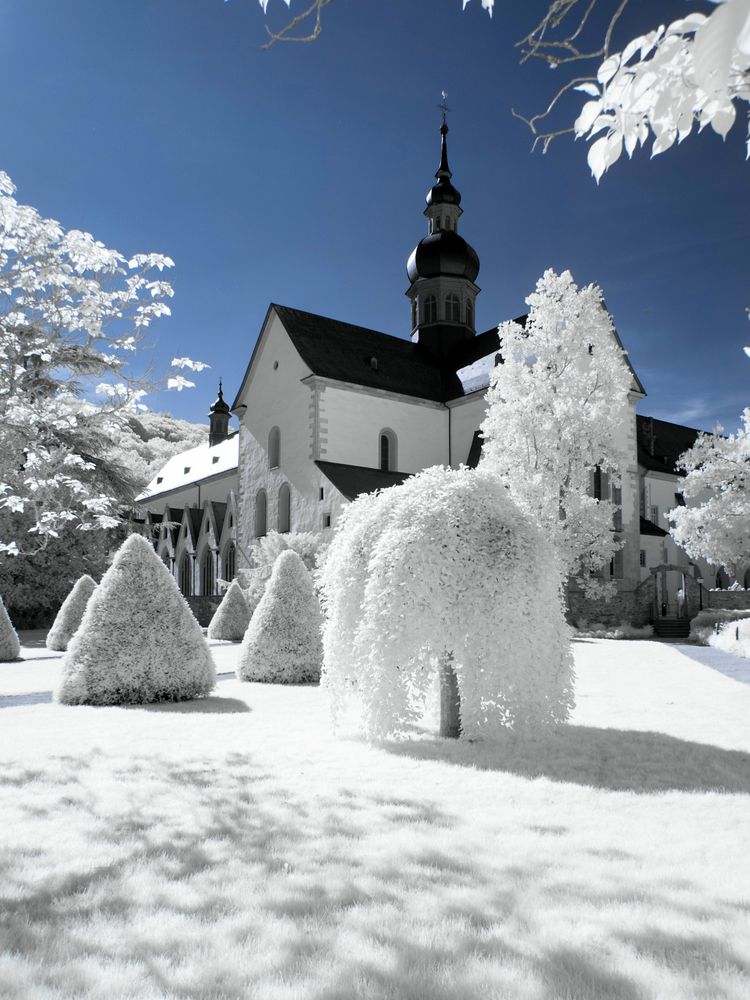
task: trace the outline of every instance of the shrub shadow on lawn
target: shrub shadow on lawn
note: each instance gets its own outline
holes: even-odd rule
[[[456,765],[507,772],[528,778],[541,778],[619,791],[656,792],[672,790],[750,793],[750,754],[679,739],[655,732],[563,725],[550,728],[534,738],[510,732],[497,739],[475,742],[453,741],[435,738],[383,742],[378,744],[388,752],[423,760],[438,760]]]
[[[209,696],[204,698],[200,698],[187,701],[161,702],[142,705],[133,705],[125,706],[130,710],[141,710],[155,712],[166,712],[204,714],[219,714],[248,713],[252,711],[246,703],[240,699],[228,697]]]

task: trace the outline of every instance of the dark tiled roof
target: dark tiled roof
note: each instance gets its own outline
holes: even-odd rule
[[[441,369],[422,353],[416,344],[404,339],[292,308],[276,305],[275,309],[302,359],[314,374],[350,383],[435,401],[443,401],[446,397],[446,385]]]
[[[191,532],[191,536],[194,543],[197,543],[203,518],[203,513],[201,509],[193,507],[187,508],[188,520],[188,526]]]
[[[638,463],[650,471],[683,475],[681,472],[677,472],[676,465],[679,456],[693,446],[700,431],[696,429],[645,416],[637,415],[636,419],[637,423]]]
[[[337,489],[347,500],[352,501],[359,495],[400,484],[410,477],[411,473],[387,472],[370,468],[323,461],[316,461],[316,465]]]
[[[213,502],[212,500],[211,505],[215,524],[217,543],[221,535],[222,530],[227,508],[227,502]]]
[[[654,536],[663,537],[668,535],[668,532],[657,525],[652,521],[642,516],[640,518],[640,534]]]

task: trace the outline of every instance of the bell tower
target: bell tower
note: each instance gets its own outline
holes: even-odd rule
[[[442,112],[440,164],[435,174],[436,182],[428,192],[424,212],[428,222],[428,234],[414,249],[407,263],[407,274],[411,285],[405,294],[411,299],[411,319],[412,339],[437,361],[450,368],[451,355],[458,344],[475,335],[475,301],[480,290],[475,282],[480,267],[477,253],[458,233],[459,220],[462,214],[460,193],[452,183],[452,173],[448,164],[446,107],[445,98],[440,107]]]
[[[210,408],[209,415],[209,447],[212,447],[223,442],[229,438],[229,420],[231,415],[229,406],[223,398],[222,383],[220,379],[217,399]]]

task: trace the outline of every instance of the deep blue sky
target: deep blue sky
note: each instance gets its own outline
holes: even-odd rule
[[[570,268],[579,284],[598,281],[648,396],[640,411],[709,429],[718,420],[733,429],[748,398],[749,363],[740,352],[750,338],[744,307],[749,304],[750,168],[745,160],[742,116],[725,143],[709,131],[651,161],[643,153],[616,165],[597,187],[588,173],[585,145],[564,137],[544,156],[530,153],[530,134],[509,109],[539,110],[553,92],[558,75],[538,64],[519,67],[514,43],[546,4],[532,0],[501,0],[491,21],[475,1],[461,14],[460,0],[340,0],[327,9],[323,36],[313,45],[281,45],[263,53],[263,14],[255,0],[0,0],[0,166],[15,180],[20,200],[125,252],[159,250],[175,258],[173,316],[152,328],[160,361],[184,354],[210,362],[213,370],[199,377],[199,388],[151,401],[181,416],[203,422],[220,374],[231,397],[239,383],[270,300],[408,336],[405,259],[425,232],[424,197],[438,163],[440,90],[447,89],[451,106],[449,148],[454,181],[463,194],[462,232],[480,255],[479,330],[524,311],[524,299],[545,267]],[[705,5],[698,0],[634,0],[621,39]],[[280,0],[270,0],[269,15],[286,13]]]

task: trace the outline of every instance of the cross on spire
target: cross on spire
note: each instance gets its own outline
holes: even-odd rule
[[[447,91],[441,91],[442,101],[438,106],[442,113],[442,126],[447,127],[446,114],[448,112],[451,110],[447,105]]]

